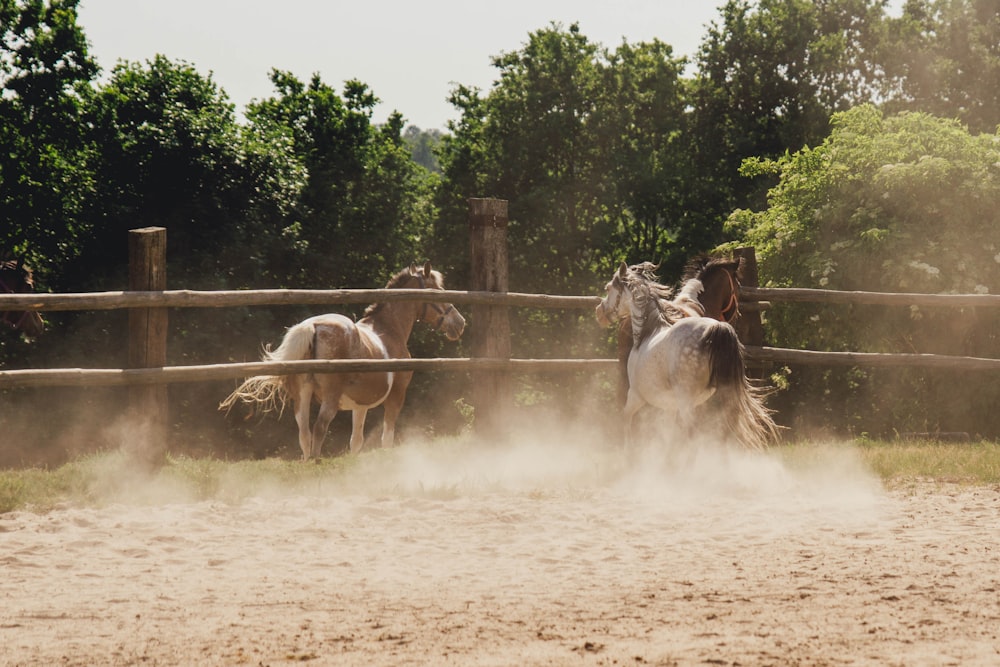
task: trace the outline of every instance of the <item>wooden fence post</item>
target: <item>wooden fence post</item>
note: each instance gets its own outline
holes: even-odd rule
[[[470,291],[508,292],[508,253],[507,242],[508,204],[507,200],[471,198],[469,203],[470,251]],[[506,425],[513,407],[513,393],[510,373],[506,371],[484,371],[472,373],[470,400],[475,410],[474,426],[478,434],[490,439],[501,440],[506,437]],[[475,305],[471,307],[471,356],[511,359],[509,311],[505,306]]]
[[[161,465],[166,450],[168,399],[167,385],[163,384],[132,387],[129,394],[131,415],[137,433],[125,447],[137,460],[151,467]],[[161,227],[148,227],[129,230],[129,291],[157,291],[166,289],[166,229]],[[130,369],[166,366],[167,312],[166,308],[134,308],[129,310],[129,330],[128,359]]]

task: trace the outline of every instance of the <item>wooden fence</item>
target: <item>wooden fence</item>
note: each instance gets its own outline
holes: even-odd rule
[[[50,311],[128,309],[130,313],[129,369],[29,369],[0,371],[0,388],[59,386],[111,386],[136,385],[132,407],[165,423],[165,384],[241,378],[252,375],[369,370],[459,371],[476,373],[476,392],[471,405],[490,406],[490,414],[499,415],[512,405],[509,378],[513,372],[613,371],[618,363],[613,359],[510,359],[508,310],[512,307],[592,310],[600,300],[598,296],[559,296],[507,292],[506,225],[506,201],[470,199],[470,257],[472,261],[472,291],[433,291],[369,289],[300,290],[290,289],[205,291],[165,290],[166,230],[157,227],[130,231],[130,290],[98,293],[0,295],[0,310]],[[472,306],[473,322],[490,324],[472,330],[471,358],[451,358],[369,361],[335,360],[242,363],[165,367],[167,308],[219,308],[240,306],[362,304],[398,301],[427,301]],[[749,328],[741,332],[750,362],[844,366],[909,366],[1000,372],[1000,359],[938,355],[808,351],[762,346],[758,302],[806,302],[933,307],[1000,307],[1000,295],[955,295],[901,294],[756,287],[756,266],[752,249],[740,249],[749,266],[749,283],[741,288],[740,298]]]
[[[355,290],[279,290],[115,292],[68,294],[0,295],[0,309],[53,311],[191,307],[212,308],[271,305],[310,304],[320,305],[412,301],[549,309],[594,309],[600,298],[594,297],[447,290],[431,292],[408,290],[361,289]],[[519,359],[485,357],[363,361],[321,360],[290,362],[260,362],[168,367],[140,367],[124,369],[29,369],[0,371],[0,388],[60,386],[111,386],[159,384],[242,378],[254,374],[349,371],[369,369],[467,371],[486,370],[541,371],[612,370],[617,362],[613,359]],[[807,365],[897,367],[902,366],[1000,371],[1000,359],[928,354],[840,352],[828,352],[779,348],[750,344],[746,346],[748,360]],[[942,307],[1000,307],[1000,297],[988,295],[923,295],[743,287],[740,301],[807,301],[825,303],[872,303]]]
[[[413,301],[549,309],[594,309],[600,297],[568,296],[447,290],[443,291],[387,290],[383,289],[293,290],[260,290],[113,292],[68,294],[0,295],[0,310],[32,310],[51,311],[197,307],[206,308],[273,305],[312,304],[318,305]],[[367,361],[323,360],[288,362],[259,362],[167,367],[140,367],[124,369],[29,369],[0,371],[0,388],[62,386],[113,386],[161,384],[242,378],[254,374],[349,371],[372,369],[466,371],[486,370],[539,371],[614,370],[616,359],[520,359],[485,357]],[[828,352],[770,347],[750,344],[746,346],[748,360],[807,365],[900,367],[905,366],[1000,371],[1000,359],[929,354]],[[989,295],[929,295],[742,287],[741,305],[759,300],[834,303],[880,303],[884,305],[914,305],[937,307],[1000,307],[1000,297]]]

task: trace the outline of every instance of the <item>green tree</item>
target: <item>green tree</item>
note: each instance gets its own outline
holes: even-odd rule
[[[777,174],[781,182],[770,192],[768,208],[755,212],[739,210],[729,219],[729,232],[757,248],[762,277],[768,285],[896,292],[987,293],[1000,285],[1000,244],[996,232],[995,212],[1000,205],[1000,143],[996,134],[972,134],[957,122],[917,112],[888,116],[868,105],[834,115],[831,135],[816,148],[807,148],[774,161],[747,161],[746,172]],[[1000,433],[1000,422],[987,407],[1000,399],[1000,391],[953,377],[919,371],[834,373],[811,368],[793,373],[795,388],[786,398],[803,410],[809,401],[838,403],[830,411],[831,427],[848,425],[857,430],[972,430],[992,434]],[[973,310],[789,305],[768,312],[769,330],[775,345],[816,349],[939,353],[997,357],[1000,337],[1000,315]]]
[[[404,140],[409,148],[414,162],[433,173],[440,173],[441,169],[436,153],[437,146],[441,143],[443,133],[438,129],[422,130],[416,126],[412,125],[407,127],[403,135]]]
[[[0,0],[0,147],[0,212],[0,248],[11,253],[25,254],[36,269],[36,279],[46,287],[59,266],[77,253],[80,230],[77,220],[83,203],[93,185],[86,166],[89,149],[82,132],[80,90],[96,75],[97,67],[88,54],[86,38],[77,23],[77,0]]]
[[[1000,123],[1000,8],[994,0],[907,0],[900,18],[889,20],[883,55],[885,74],[882,84],[888,110],[921,110],[940,116],[957,118],[976,132],[993,132]]]
[[[501,74],[487,101],[488,112],[485,137],[490,153],[488,167],[490,194],[509,199],[513,281],[518,282],[529,276],[546,275],[551,289],[573,293],[593,285],[594,259],[598,248],[606,246],[601,196],[609,180],[609,173],[599,168],[593,121],[600,78],[596,62],[600,48],[588,40],[574,24],[566,32],[556,26],[533,33],[522,51],[506,53],[493,60]]]
[[[829,115],[870,99],[878,70],[877,56],[883,27],[885,0],[840,0],[818,3],[805,0],[730,0],[721,9],[721,21],[712,23],[697,55],[697,70],[690,99],[694,108],[691,141],[692,154],[709,219],[715,230],[734,207],[763,206],[766,191],[774,182],[767,178],[751,180],[738,175],[741,160],[753,156],[774,158],[820,141],[827,134]]]
[[[616,230],[610,246],[603,248],[603,261],[598,262],[600,275],[608,275],[624,257],[630,261],[650,260],[662,265],[664,275],[678,275],[687,257],[703,250],[719,240],[701,233],[704,228],[696,213],[700,208],[690,176],[691,170],[686,89],[681,77],[686,60],[674,58],[670,45],[655,41],[634,45],[624,43],[608,56],[608,63],[600,68],[602,80],[596,109],[598,169],[607,169],[613,184],[613,201],[602,202]]]
[[[452,133],[443,139],[440,151],[444,179],[437,198],[444,223],[435,236],[447,243],[448,231],[464,224],[467,198],[489,196],[509,200],[512,289],[574,293],[593,289],[625,254],[634,259],[666,259],[677,253],[676,241],[685,223],[684,97],[680,76],[684,61],[672,58],[672,48],[660,42],[634,45],[623,44],[613,53],[589,41],[574,23],[567,31],[557,24],[532,33],[524,49],[496,57],[493,62],[500,75],[487,97],[468,87],[456,87],[450,101],[461,111],[461,119],[448,125]]]
[[[301,287],[373,287],[423,253],[423,234],[430,220],[428,172],[415,163],[403,138],[403,117],[394,112],[382,127],[371,123],[371,114],[378,100],[365,84],[355,80],[345,82],[343,98],[315,74],[307,85],[289,73],[275,70],[271,76],[278,95],[249,105],[247,116],[252,122],[269,122],[289,128],[293,141],[293,150],[305,166],[309,177],[297,205],[295,235],[297,254],[288,258],[299,266],[294,281]]]
[[[95,193],[85,213],[90,232],[83,258],[86,263],[72,279],[83,285],[85,274],[99,281],[108,276],[95,267],[105,267],[111,276],[125,265],[127,229],[153,225],[167,227],[174,277],[182,278],[186,287],[217,287],[275,276],[266,259],[287,241],[284,231],[303,178],[302,167],[287,148],[292,142],[280,126],[258,122],[241,128],[223,90],[189,64],[158,56],[145,64],[122,62],[115,67],[107,84],[97,87],[87,100],[92,142],[101,148],[94,158]]]

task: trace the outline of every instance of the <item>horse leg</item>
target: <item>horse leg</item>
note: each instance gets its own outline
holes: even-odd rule
[[[633,346],[633,338],[631,326],[631,317],[625,317],[619,323],[617,334],[617,358],[619,363],[618,392],[618,398],[620,405],[625,405],[630,384],[628,372],[628,365],[629,359]]]
[[[624,432],[625,437],[624,444],[627,453],[634,451],[633,421],[636,414],[646,403],[634,388],[630,388],[627,397],[623,412],[625,421]]]
[[[367,408],[355,408],[352,412],[352,433],[350,441],[350,450],[352,454],[360,452],[364,444],[364,427],[368,410]]]
[[[337,401],[330,401],[327,397],[321,404],[312,432],[312,447],[311,458],[319,458],[321,454],[321,449],[331,422],[338,412]]]
[[[385,448],[394,446],[395,425],[404,403],[407,389],[412,377],[412,372],[399,372],[394,379],[392,387],[384,403],[384,413],[381,446]]]
[[[295,416],[298,427],[299,442],[303,461],[307,460],[311,457],[312,443],[309,423],[313,391],[313,384],[310,380],[298,381],[298,390],[295,402]]]

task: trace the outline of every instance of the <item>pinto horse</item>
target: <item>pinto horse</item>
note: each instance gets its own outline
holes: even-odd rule
[[[675,300],[670,289],[657,283],[654,273],[657,267],[647,261],[629,268],[641,272],[654,284],[661,298],[659,302],[664,308],[670,310],[674,319],[691,316],[704,316],[731,324],[739,315],[738,303],[739,283],[742,270],[742,259],[732,259],[700,255],[687,262],[682,278],[683,287]],[[624,404],[629,386],[627,368],[628,359],[633,347],[633,338],[630,318],[627,314],[619,322],[617,333],[617,356],[619,363],[619,402]]]
[[[624,411],[626,448],[634,446],[633,419],[641,407],[651,405],[668,413],[675,424],[686,434],[693,432],[698,418],[704,414],[695,411],[712,397],[726,435],[750,449],[761,449],[777,437],[777,427],[763,403],[761,392],[751,386],[746,377],[742,346],[732,326],[725,322],[697,314],[683,314],[679,305],[697,293],[697,286],[689,281],[678,297],[664,304],[664,288],[650,277],[654,266],[648,263],[630,267],[623,262],[606,287],[606,295],[598,305],[595,314],[600,324],[607,326],[613,321],[629,316],[633,343],[627,363],[629,385]]]
[[[34,283],[31,269],[20,258],[15,260],[11,259],[0,260],[0,293],[13,294],[26,294],[34,292]],[[38,311],[28,310],[24,311],[10,311],[0,312],[0,320],[15,330],[21,331],[25,336],[32,338],[41,334],[44,330],[44,321]]]
[[[220,405],[220,409],[229,409],[238,401],[262,404],[265,412],[276,407],[282,409],[289,398],[293,401],[303,461],[319,457],[329,425],[339,410],[351,410],[353,418],[350,451],[357,454],[364,446],[364,427],[367,411],[382,404],[384,409],[381,443],[384,448],[394,444],[395,427],[413,371],[369,371],[343,373],[308,373],[280,376],[258,376],[249,378]],[[453,305],[429,302],[372,303],[358,322],[339,314],[328,314],[312,317],[291,327],[276,350],[265,348],[264,361],[289,361],[309,359],[411,359],[407,343],[415,322],[424,321],[453,341],[460,337],[465,327],[465,319]],[[421,270],[414,264],[395,275],[386,285],[386,289],[413,289],[444,290],[443,276],[427,262]],[[319,411],[314,424],[309,428],[312,401],[319,403]]]

